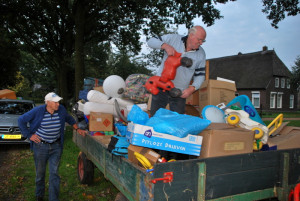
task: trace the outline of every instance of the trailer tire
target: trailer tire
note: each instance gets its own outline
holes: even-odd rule
[[[119,192],[116,197],[115,200],[116,201],[128,201],[128,199],[120,192]]]
[[[78,178],[81,184],[88,184],[88,185],[93,183],[94,175],[94,164],[85,156],[87,155],[82,152],[80,152],[78,156],[77,165],[77,172]]]

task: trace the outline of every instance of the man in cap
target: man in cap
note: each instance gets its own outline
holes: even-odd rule
[[[87,131],[79,129],[74,119],[59,102],[62,98],[52,91],[45,96],[45,104],[34,108],[28,112],[19,117],[18,121],[21,132],[23,136],[29,138],[31,142],[31,148],[34,154],[35,167],[36,171],[36,177],[35,181],[36,185],[36,194],[37,200],[42,201],[45,191],[45,175],[47,162],[49,165],[49,201],[58,201],[60,182],[60,178],[58,174],[58,169],[63,147],[65,122],[71,125],[80,135],[85,136]]]

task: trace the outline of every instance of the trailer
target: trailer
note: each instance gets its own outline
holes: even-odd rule
[[[245,154],[199,159],[184,160],[155,164],[153,174],[148,173],[145,169],[133,163],[126,158],[111,154],[107,149],[111,136],[94,136],[88,135],[84,137],[73,131],[73,142],[80,148],[81,152],[78,157],[78,174],[80,182],[89,184],[93,179],[93,173],[94,167],[98,168],[104,175],[120,192],[114,201],[202,201],[206,200],[213,201],[241,201],[264,200],[277,200],[284,201],[289,200],[289,195],[291,191],[300,181],[300,149],[293,149],[270,151],[262,151]]]

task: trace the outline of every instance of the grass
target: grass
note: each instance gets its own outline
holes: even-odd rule
[[[276,112],[263,112],[261,116],[263,118],[274,118],[278,116],[279,114],[283,114],[284,118],[300,118],[300,111],[295,111],[297,112],[282,112],[284,113]]]
[[[72,141],[72,131],[70,127],[67,127],[67,130],[65,134],[66,139],[65,140],[64,149],[61,161],[59,172],[61,179],[60,196],[60,200],[75,201],[87,200],[98,201],[113,201],[118,191],[110,182],[105,179],[103,174],[96,168],[95,169],[94,183],[89,186],[80,184],[77,178],[77,156],[80,151],[77,147]],[[28,150],[22,150],[22,157],[18,161],[15,166],[14,170],[12,174],[13,176],[9,178],[7,192],[20,192],[20,194],[16,200],[22,200],[31,201],[35,200],[35,170],[33,156],[32,152]],[[48,185],[49,187],[48,178],[49,175],[47,170],[46,177],[47,175],[46,184],[45,200],[48,200]]]
[[[287,112],[283,113],[277,112],[272,112],[264,113],[260,116],[263,118],[272,118],[272,119],[276,118],[279,114],[283,114],[283,122],[290,122],[286,125],[291,126],[300,127],[300,121],[298,120],[290,120],[286,118],[300,118],[300,111],[296,111],[298,112]],[[263,122],[266,124],[267,125],[271,123],[272,121],[267,120]]]

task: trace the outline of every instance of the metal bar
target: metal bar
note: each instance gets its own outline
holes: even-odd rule
[[[205,162],[201,162],[199,163],[198,164],[198,188],[197,201],[205,201],[205,190],[206,174],[206,166]]]

